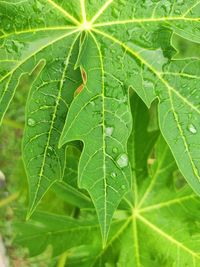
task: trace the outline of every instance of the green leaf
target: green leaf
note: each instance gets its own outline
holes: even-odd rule
[[[73,67],[75,63],[76,57],[73,56],[73,50],[77,48],[77,34],[75,40],[73,34],[71,37],[68,37],[59,42],[59,46],[53,47],[54,52],[51,56],[52,47],[48,47],[47,49],[42,51],[41,58],[48,54],[48,62],[42,71],[39,77],[32,87],[27,101],[26,116],[26,123],[23,144],[23,156],[28,176],[30,180],[29,185],[29,193],[30,203],[29,214],[31,214],[46,191],[57,181],[62,180],[66,162],[65,147],[58,149],[58,143],[70,102],[73,97],[74,92],[81,82],[80,70],[74,71]],[[63,50],[66,50],[66,58],[62,58],[63,54]]]
[[[130,98],[131,108],[133,119],[133,125],[132,132],[129,139],[128,148],[129,155],[134,172],[136,177],[140,177],[140,176],[144,177],[148,172],[148,168],[147,164],[148,158],[160,133],[158,130],[149,131],[149,127],[151,116],[151,112],[145,105],[141,104],[141,100],[135,92]]]
[[[199,194],[200,167],[198,156],[198,146],[200,134],[199,115],[199,61],[193,58],[184,60],[173,60],[176,51],[172,44],[172,35],[176,34],[189,41],[200,43],[199,24],[200,4],[197,0],[185,1],[130,1],[126,0],[90,1],[32,0],[28,1],[0,1],[1,28],[0,33],[0,121],[1,121],[16,91],[20,89],[21,79],[25,73],[31,73],[37,64],[45,64],[38,77],[34,80],[27,103],[26,114],[26,125],[23,146],[23,156],[29,181],[30,197],[29,216],[33,212],[39,202],[49,188],[55,183],[62,180],[65,168],[65,143],[74,140],[81,140],[84,144],[79,166],[79,186],[87,189],[96,207],[105,243],[113,214],[123,196],[130,188],[131,175],[127,157],[127,142],[132,125],[131,114],[128,101],[129,90],[131,86],[149,107],[156,98],[159,100],[158,113],[162,133],[171,149],[181,171],[194,190]],[[62,148],[58,148],[59,139]]]
[[[22,219],[22,212],[19,212],[18,217],[14,223],[14,228],[17,234],[13,244],[29,249],[29,257],[33,257],[43,253],[50,245],[52,249],[52,257],[59,256],[65,251],[67,255],[67,264],[70,266],[82,266],[87,267],[92,265],[96,258],[102,251],[102,246],[100,229],[97,220],[90,217],[89,219],[83,218],[75,219],[68,216],[64,216],[42,212],[35,212],[29,221],[23,222]],[[114,237],[116,233],[120,230],[124,223],[124,219],[112,223],[112,227],[109,236],[109,240]]]
[[[53,255],[59,255],[65,251],[68,255],[67,260],[67,265],[71,267],[80,266],[88,267],[109,266],[143,266],[147,267],[154,266],[199,266],[200,262],[200,255],[199,235],[200,227],[199,223],[200,217],[199,212],[200,202],[199,197],[194,194],[188,185],[184,183],[184,179],[178,170],[170,151],[163,139],[160,137],[155,147],[154,154],[155,158],[154,163],[149,165],[149,175],[140,176],[135,182],[135,187],[137,186],[138,199],[137,203],[129,204],[129,210],[118,210],[115,214],[115,219],[112,223],[106,247],[102,250],[100,232],[98,224],[94,221],[81,218],[77,220],[67,217],[36,212],[30,221],[25,223],[17,223],[18,235],[15,242],[21,246],[28,247],[32,256],[42,253],[49,244],[53,247]],[[142,108],[141,101],[137,104]]]
[[[173,53],[169,53],[167,49],[170,39],[169,29],[187,39],[191,39],[199,43],[199,38],[194,38],[194,30],[197,34],[199,30],[198,26],[200,21],[199,17],[200,5],[198,1],[192,1],[188,4],[178,3],[173,4],[167,1],[158,4],[151,2],[150,7],[148,2],[140,3],[140,8],[136,8],[135,4],[122,2],[120,6],[113,1],[100,18],[94,30],[98,35],[110,40],[110,44],[106,44],[105,49],[109,49],[112,43],[119,45],[123,48],[128,56],[132,56],[136,62],[141,64],[138,68],[133,59],[132,66],[132,76],[129,84],[134,84],[134,88],[146,104],[149,106],[156,96],[159,100],[159,117],[161,130],[174,155],[180,169],[195,192],[200,193],[199,181],[200,179],[200,168],[197,155],[198,151],[199,127],[198,123],[200,110],[198,98],[199,94],[197,88],[199,77],[199,61],[193,59],[180,61],[171,59]],[[108,21],[114,12],[116,15],[116,21]],[[130,11],[134,9],[134,16]],[[154,77],[150,76],[150,72]]]
[[[92,204],[90,198],[78,190],[71,186],[67,184],[62,182],[59,182],[53,185],[52,189],[56,194],[58,197],[71,204],[80,208],[92,208]]]
[[[56,193],[57,197],[62,199],[68,203],[80,208],[92,208],[93,206],[90,199],[85,193],[85,192],[80,191],[80,190],[77,185],[78,171],[78,166],[80,154],[80,151],[76,148],[72,146],[68,146],[66,149],[66,166],[64,175],[63,182],[58,182],[53,185],[52,190]]]
[[[83,245],[86,247],[93,244],[93,248],[95,251],[96,243],[94,236],[99,237],[99,243],[100,241],[100,234],[99,227],[97,222],[93,220],[76,220],[70,217],[64,216],[41,212],[36,212],[33,216],[29,221],[25,223],[18,221],[15,222],[15,230],[17,231],[18,235],[14,243],[29,249],[30,255],[32,257],[42,253],[50,244],[53,248],[53,256],[57,256],[70,249],[76,247]]]
[[[131,176],[126,149],[126,143],[131,130],[131,120],[129,106],[124,94],[123,87],[118,81],[114,81],[108,74],[109,70],[107,66],[103,64],[103,56],[99,45],[94,36],[86,35],[82,45],[78,64],[80,64],[83,72],[86,77],[85,86],[81,93],[75,98],[71,106],[61,138],[61,145],[74,140],[80,140],[84,142],[84,147],[81,159],[79,165],[79,186],[88,190],[96,208],[101,225],[103,236],[106,240],[109,227],[113,214],[125,192],[130,188],[130,178]],[[118,100],[112,93],[115,89],[117,94],[123,101]],[[98,171],[94,173],[95,167]],[[109,84],[106,88],[105,84]]]
[[[199,233],[200,229],[199,222],[200,217],[198,212],[200,205],[199,199],[185,183],[180,184],[180,179],[184,182],[184,178],[176,170],[176,166],[172,156],[164,141],[160,138],[156,146],[156,160],[151,168],[151,175],[142,182],[138,180],[136,185],[141,184],[138,188],[138,203],[130,208],[129,213],[121,226],[109,240],[106,247],[89,266],[137,266],[143,266],[147,267],[154,266],[199,266],[200,262],[200,256]]]

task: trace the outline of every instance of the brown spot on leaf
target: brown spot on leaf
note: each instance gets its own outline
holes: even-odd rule
[[[81,72],[83,83],[78,87],[74,93],[74,97],[75,97],[80,93],[81,93],[84,88],[84,86],[87,82],[87,75],[84,69],[82,68],[81,67]]]
[[[81,84],[76,90],[74,93],[74,97],[76,97],[80,92],[81,94],[82,89],[83,91],[84,85],[85,84]]]
[[[87,83],[87,75],[84,69],[82,67],[81,72],[84,85],[85,84]]]

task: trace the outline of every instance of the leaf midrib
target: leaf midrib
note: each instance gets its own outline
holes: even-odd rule
[[[94,29],[95,32],[105,37],[124,48],[125,50],[129,52],[141,62],[149,68],[159,79],[165,86],[167,89],[167,93],[168,93],[172,109],[173,112],[175,117],[176,114],[174,106],[172,101],[171,100],[171,92],[173,92],[175,94],[192,109],[198,113],[199,114],[200,114],[200,110],[197,108],[184,97],[178,92],[170,85],[168,83],[160,74],[159,72],[158,72],[147,62],[135,51],[113,36],[109,35],[106,33],[105,32]],[[194,162],[188,146],[187,141],[184,136],[183,131],[179,124],[177,123],[177,126],[179,131],[188,156],[190,160],[195,177],[200,181],[200,176],[197,168]],[[177,118],[176,117],[176,122],[177,122]]]

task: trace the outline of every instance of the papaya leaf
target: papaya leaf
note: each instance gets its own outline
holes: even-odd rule
[[[36,212],[32,217],[29,222],[16,221],[14,226],[18,234],[14,242],[18,245],[29,248],[30,254],[31,257],[35,256],[44,252],[47,246],[51,245],[53,248],[53,256],[57,256],[70,249],[76,246],[77,247],[83,245],[88,246],[92,244],[95,249],[95,243],[94,236],[100,236],[99,226],[97,221],[77,220],[70,217],[41,212]],[[62,239],[62,242],[59,241]],[[99,241],[101,240],[99,237]]]
[[[189,41],[200,44],[200,4],[198,0],[184,1],[141,1],[115,0],[99,1],[95,0],[85,1],[36,0],[24,1],[0,1],[1,28],[0,33],[0,121],[1,123],[16,90],[20,90],[21,80],[24,74],[30,74],[37,64],[43,64],[43,68],[33,82],[27,102],[26,111],[26,124],[23,145],[23,156],[29,183],[30,194],[29,215],[31,215],[46,192],[53,184],[63,179],[65,168],[66,142],[80,140],[85,145],[80,159],[78,178],[79,186],[88,191],[95,205],[101,227],[104,242],[105,244],[114,212],[126,192],[130,191],[131,183],[130,161],[127,155],[127,143],[132,127],[131,111],[129,105],[129,87],[133,88],[149,108],[156,97],[158,101],[158,113],[160,129],[174,156],[180,170],[195,192],[200,193],[200,171],[199,158],[200,116],[198,87],[199,83],[200,61],[193,57],[182,60],[175,60],[176,50],[172,44],[172,36],[176,34]]]
[[[98,44],[94,36],[87,35],[84,40],[82,45],[78,64],[80,64],[86,76],[85,86],[82,92],[79,93],[72,103],[63,132],[61,136],[61,145],[74,140],[80,140],[84,142],[84,147],[79,165],[79,186],[88,190],[96,208],[100,222],[102,222],[102,233],[104,238],[107,238],[108,229],[112,219],[113,214],[125,192],[130,188],[130,179],[131,175],[126,148],[126,143],[131,130],[131,120],[128,102],[124,94],[123,87],[118,81],[114,81],[105,75],[110,71],[103,64],[103,57]],[[121,101],[108,94],[116,90],[118,95],[123,99]],[[95,166],[98,171],[94,172]],[[104,86],[107,82],[109,86]]]
[[[137,180],[135,184],[138,194],[138,203],[130,207],[129,214],[115,234],[112,238],[108,240],[107,246],[100,252],[89,266],[132,266],[143,266],[147,267],[154,266],[199,266],[200,262],[199,230],[200,230],[199,222],[200,218],[199,213],[200,202],[198,196],[193,192],[189,186],[179,181],[184,181],[183,177],[177,169],[175,162],[167,146],[161,137],[156,146],[156,160],[150,170],[151,175],[142,182]]]
[[[77,220],[66,216],[36,212],[28,222],[17,222],[16,225],[18,234],[16,238],[15,243],[21,246],[29,248],[30,256],[41,254],[50,244],[53,248],[53,256],[59,255],[65,252],[68,254],[67,261],[68,266],[82,266],[86,267],[111,266],[146,266],[180,266],[199,266],[200,262],[200,256],[199,233],[200,229],[199,222],[200,218],[199,211],[200,203],[199,198],[185,182],[184,177],[180,174],[172,155],[167,145],[160,136],[154,148],[154,154],[155,158],[154,162],[149,164],[149,174],[136,180],[134,184],[137,189],[137,202],[133,203],[129,203],[129,209],[116,211],[113,222],[112,222],[106,246],[102,250],[101,241],[101,236],[98,223],[91,219],[89,220],[81,217]],[[152,141],[150,135],[148,141]],[[142,107],[141,102],[138,106]]]

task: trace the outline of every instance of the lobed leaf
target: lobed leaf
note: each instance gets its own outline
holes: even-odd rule
[[[109,70],[106,65],[103,65],[103,57],[98,43],[93,35],[91,36],[86,36],[82,45],[79,57],[79,63],[86,76],[85,86],[81,93],[75,98],[70,108],[66,123],[61,136],[61,145],[74,140],[83,140],[84,147],[79,165],[79,186],[83,188],[87,189],[95,205],[102,228],[103,237],[106,238],[113,214],[125,192],[130,189],[130,177],[131,177],[126,147],[126,142],[130,134],[131,126],[131,120],[128,102],[122,84],[115,80],[109,74]],[[96,168],[97,172],[93,172]]]
[[[184,181],[183,177],[178,170],[172,155],[167,145],[160,136],[154,148],[154,153],[148,156],[148,175],[145,170],[139,177],[134,176],[134,193],[137,195],[132,203],[125,195],[124,200],[128,203],[128,209],[118,210],[115,214],[115,219],[112,223],[106,246],[102,250],[100,232],[98,229],[98,225],[94,225],[92,221],[87,226],[88,220],[83,223],[81,215],[78,220],[53,215],[50,221],[50,215],[36,213],[31,221],[25,224],[18,224],[20,234],[17,239],[18,244],[28,247],[32,251],[36,251],[36,254],[41,253],[46,246],[40,246],[38,251],[36,244],[42,244],[43,240],[48,236],[47,240],[45,244],[51,244],[54,249],[54,253],[60,254],[65,250],[69,255],[67,261],[68,266],[88,266],[92,267],[103,266],[152,266],[199,266],[200,262],[199,223],[199,208],[200,204],[199,197],[193,193],[191,189]],[[138,117],[148,116],[143,103],[135,96],[131,100],[132,104],[137,102],[137,108],[143,110]],[[60,245],[60,236],[66,229],[66,234],[61,238],[66,238],[69,242],[63,242],[62,248]],[[71,230],[70,221],[75,229],[79,223],[79,227],[73,234],[73,242],[70,238],[71,234]],[[148,128],[148,120],[142,122],[144,130]],[[146,140],[149,144],[153,142],[150,134]],[[134,133],[129,141],[134,143]],[[133,132],[137,129],[137,124],[134,124]],[[86,239],[85,236],[88,230],[90,234]],[[140,143],[136,147],[140,148],[144,145]],[[140,158],[139,152],[135,158]],[[60,230],[56,232],[57,226]],[[79,247],[81,241],[83,246]],[[88,246],[89,242],[93,247]],[[81,233],[77,230],[81,228]]]
[[[130,190],[131,174],[127,156],[127,142],[132,126],[131,114],[128,101],[129,97],[129,87],[133,88],[149,108],[156,97],[159,101],[158,108],[160,127],[181,171],[194,190],[199,194],[200,169],[198,151],[199,127],[199,95],[198,91],[199,79],[199,61],[193,58],[182,60],[174,60],[176,51],[172,44],[171,37],[175,34],[199,44],[200,3],[196,0],[187,1],[138,1],[134,2],[125,0],[91,1],[30,0],[32,1],[0,1],[1,28],[0,33],[0,120],[1,122],[16,90],[20,88],[20,82],[24,73],[30,73],[38,63],[42,62],[46,64],[32,86],[27,103],[23,155],[29,181],[30,199],[29,216],[33,212],[40,200],[52,184],[62,180],[65,168],[65,143],[74,140],[82,140],[84,147],[79,166],[79,186],[85,188],[91,196],[98,214],[104,240],[106,241],[113,214],[124,194]],[[58,148],[59,139],[62,148]]]

